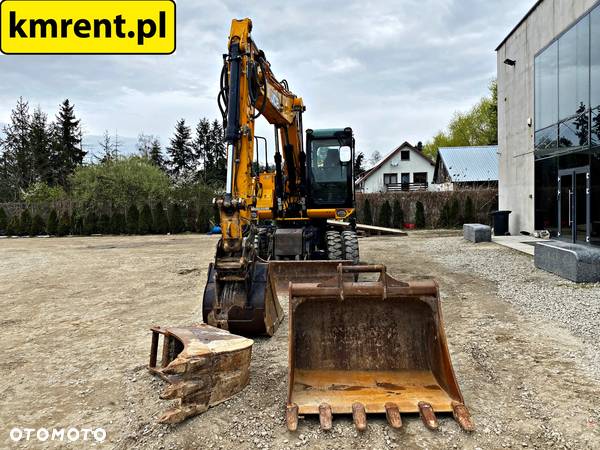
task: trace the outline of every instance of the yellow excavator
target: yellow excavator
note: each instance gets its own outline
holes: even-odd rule
[[[368,414],[385,414],[392,428],[402,427],[401,414],[419,413],[426,427],[437,429],[436,413],[452,413],[463,430],[474,430],[473,422],[465,405],[453,370],[446,341],[437,283],[432,280],[401,282],[391,277],[383,265],[361,265],[355,228],[354,161],[354,140],[352,128],[308,130],[304,140],[302,118],[305,107],[302,99],[292,93],[286,81],[277,81],[264,54],[251,38],[252,20],[233,20],[221,78],[219,104],[224,117],[227,152],[227,177],[224,195],[214,202],[219,210],[222,235],[218,243],[214,262],[210,264],[202,306],[204,322],[213,330],[219,328],[242,336],[274,335],[284,316],[277,294],[288,294],[289,344],[288,389],[286,415],[287,429],[296,431],[299,417],[318,414],[322,430],[331,429],[333,414],[351,414],[358,431],[366,430]],[[208,364],[205,354],[193,356],[193,348],[213,347],[224,339],[222,334],[197,329],[154,329],[150,369],[174,383],[166,398],[182,397],[182,406],[167,415],[166,421],[178,421],[223,400],[222,391],[239,391],[248,380],[239,358],[231,363]],[[275,129],[274,167],[270,170],[266,154],[261,166],[254,122],[262,115]],[[195,381],[199,374],[208,373],[211,387],[219,374],[209,374],[207,367],[225,373],[233,370],[238,377],[222,376],[222,386],[207,394],[205,384]],[[166,336],[161,370],[157,368],[158,334]],[[237,350],[249,344],[229,336]]]

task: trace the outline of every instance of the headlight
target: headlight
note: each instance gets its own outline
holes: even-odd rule
[[[340,218],[345,218],[347,215],[348,214],[346,210],[337,210],[336,212],[336,216]]]

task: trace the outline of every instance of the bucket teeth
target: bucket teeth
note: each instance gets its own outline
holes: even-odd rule
[[[386,416],[387,420],[390,426],[395,429],[400,429],[402,426],[402,421],[398,406],[394,403],[385,403]]]
[[[291,405],[287,405],[286,412],[286,422],[288,430],[293,432],[297,430],[298,424],[298,405],[294,404],[289,404]]]
[[[475,430],[475,425],[469,412],[466,406],[461,403],[455,402],[452,404],[453,410],[453,415],[455,419],[464,431],[471,432]]]
[[[352,405],[352,409],[353,419],[357,431],[362,432],[366,430],[367,426],[367,421],[366,412],[365,408],[363,404],[357,402]]]
[[[438,422],[432,407],[429,403],[423,402],[419,402],[418,406],[421,418],[424,424],[428,429],[432,430],[436,430],[438,427]]]
[[[326,431],[331,430],[332,426],[332,410],[330,404],[321,404],[319,407],[319,414],[320,426],[322,430]]]

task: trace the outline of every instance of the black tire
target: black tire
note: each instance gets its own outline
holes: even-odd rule
[[[335,231],[327,231],[326,234],[326,244],[327,256],[328,260],[343,260],[344,256],[344,246],[342,237],[340,233]]]
[[[360,260],[358,236],[357,236],[356,232],[350,231],[343,231],[342,234],[342,238],[344,245],[344,259],[351,261],[355,265],[359,264]]]

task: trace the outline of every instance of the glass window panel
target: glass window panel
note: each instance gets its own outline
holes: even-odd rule
[[[562,122],[559,126],[559,148],[577,148],[589,145],[589,116],[587,112],[575,118]]]
[[[589,96],[589,19],[587,15],[574,27],[562,36],[559,40],[559,118],[564,119],[583,112],[588,108]]]
[[[558,43],[555,42],[535,59],[535,125],[537,131],[558,122]]]
[[[558,159],[555,157],[536,161],[535,166],[535,230],[549,230],[553,236],[556,236],[558,227],[557,222],[558,217],[557,198],[556,194],[558,182],[557,183],[558,173]]]
[[[553,126],[548,128],[541,130],[535,133],[535,142],[536,154],[550,153],[557,148],[558,140],[558,126]]]
[[[600,7],[596,7],[590,14],[591,41],[591,106],[594,107],[600,106]]]
[[[597,109],[592,110],[591,129],[591,143],[592,147],[596,147],[600,146],[600,109],[596,108]]]

